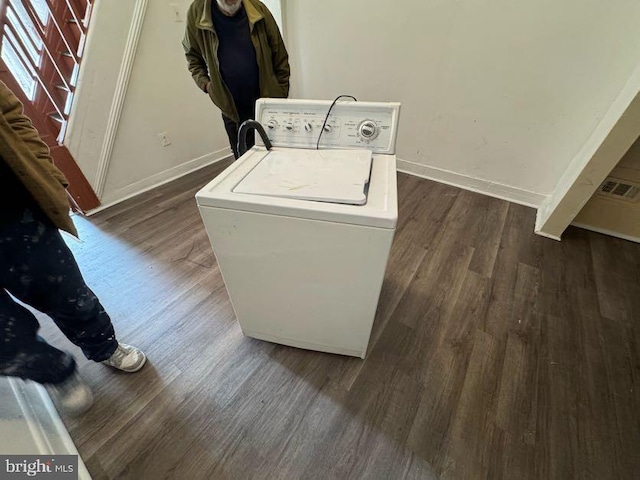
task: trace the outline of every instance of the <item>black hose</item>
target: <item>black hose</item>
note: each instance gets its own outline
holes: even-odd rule
[[[259,133],[265,146],[268,150],[272,150],[272,145],[263,127],[260,123],[255,120],[248,120],[243,122],[239,129],[238,138],[238,142],[237,149],[239,158],[240,157],[245,154],[248,149],[246,143],[246,138],[248,130],[255,129]]]

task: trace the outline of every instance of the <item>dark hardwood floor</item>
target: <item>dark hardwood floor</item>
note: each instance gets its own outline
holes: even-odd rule
[[[111,315],[120,339],[142,347],[151,362],[138,374],[122,374],[86,360],[45,320],[43,332],[53,343],[77,353],[82,373],[96,393],[96,404],[84,417],[64,419],[94,479],[352,479],[640,479],[640,245],[571,228],[560,243],[533,235],[535,210],[406,175],[399,175],[400,219],[366,361],[284,347],[242,337],[194,201],[194,193],[227,164],[213,166],[85,219],[76,218],[83,242],[68,240],[88,281]]]

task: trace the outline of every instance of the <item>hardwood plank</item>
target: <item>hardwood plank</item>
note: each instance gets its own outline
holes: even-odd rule
[[[447,186],[430,182],[427,187],[420,179],[401,174],[401,178],[406,178],[408,194],[399,201],[399,223],[389,259],[389,264],[400,268],[388,268],[385,277],[374,328],[372,346],[375,341],[415,275],[422,261],[439,237],[442,223],[453,205],[457,197],[457,191]],[[433,208],[434,203],[441,206],[437,209]]]
[[[415,367],[416,359],[412,357],[407,369],[416,368],[425,387],[419,408],[407,444],[435,466],[441,467],[445,464],[444,449],[456,413],[454,407],[459,402],[474,342],[473,338],[478,326],[482,324],[488,300],[489,281],[471,271],[466,279],[461,295],[457,301],[451,320],[442,330],[438,336],[434,333],[433,347],[424,350],[417,360],[421,363]],[[423,340],[417,345],[424,345]]]
[[[410,457],[410,462],[406,471],[403,476],[403,480],[437,480],[439,477],[433,469],[427,462],[423,460],[417,455],[412,454]]]
[[[543,477],[536,476],[535,467],[535,451],[533,446],[524,443],[518,439],[504,432],[502,436],[503,443],[495,446],[494,455],[499,451],[498,457],[488,471],[487,478],[499,478],[529,480],[536,480]]]
[[[507,342],[502,371],[496,415],[496,425],[510,434],[513,439],[527,445],[535,445],[535,428],[537,409],[537,353],[535,343],[524,341],[516,335],[509,335]]]
[[[593,262],[598,299],[601,314],[605,317],[623,322],[628,325],[635,324],[640,316],[640,307],[635,300],[638,295],[637,285],[640,280],[640,263],[637,259],[637,251],[636,244],[594,233],[588,233],[591,246],[594,251]]]
[[[470,192],[465,192],[460,194],[459,198],[464,198],[466,202],[457,202],[456,207],[460,208],[460,215],[466,219],[474,219],[471,224],[466,226],[464,235],[456,235],[457,238],[464,238],[474,249],[474,254],[469,269],[472,271],[488,277],[492,276],[500,245],[501,238],[509,207],[509,203],[493,198],[484,196],[480,197]],[[470,211],[474,211],[472,215],[468,215]]]
[[[425,258],[438,242],[443,232],[442,225],[457,198],[458,190],[448,186],[426,181],[406,175],[400,175],[400,188],[407,188],[407,195],[399,199],[399,223],[390,255],[372,331],[369,347],[369,352],[373,349],[383,333],[388,322],[416,275]],[[362,363],[353,362],[342,371],[342,382],[348,390],[361,369]],[[441,208],[434,209],[433,204],[438,204]]]
[[[595,438],[601,441],[613,441],[600,452],[595,451],[594,466],[604,472],[604,467],[613,460],[612,454],[615,454],[616,462],[620,478],[634,478],[639,473],[640,453],[636,447],[640,444],[640,423],[638,419],[638,411],[640,407],[640,371],[636,346],[629,328],[622,328],[617,323],[604,319],[600,324],[601,329],[602,353],[605,369],[603,381],[607,381],[609,394],[601,411],[605,412],[610,421],[605,425],[603,420],[597,423],[599,428],[596,432]],[[593,411],[588,412],[593,416]]]
[[[581,468],[580,462],[582,458],[579,446],[579,424],[578,420],[579,398],[576,372],[579,367],[579,359],[578,350],[574,348],[567,348],[567,340],[573,336],[570,319],[555,317],[547,317],[549,358],[547,366],[547,371],[549,386],[549,397],[544,400],[547,407],[548,423],[547,438],[540,440],[549,443],[549,478],[578,478]]]

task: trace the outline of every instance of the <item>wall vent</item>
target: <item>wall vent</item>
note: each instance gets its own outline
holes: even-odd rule
[[[640,198],[640,185],[626,180],[622,180],[611,177],[607,177],[600,186],[596,193],[600,195],[621,200],[628,202],[637,202]]]

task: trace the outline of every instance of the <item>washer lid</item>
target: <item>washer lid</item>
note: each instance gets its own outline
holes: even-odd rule
[[[344,204],[359,205],[366,205],[367,198],[365,190],[370,178],[372,158],[372,151],[363,149],[345,150],[317,150],[286,149],[277,151],[270,151],[236,186],[232,191],[236,193]]]
[[[232,192],[234,188],[255,169],[260,162],[270,153],[289,150],[284,148],[276,147],[270,152],[263,147],[255,146],[213,179],[196,193],[196,200],[203,213],[208,208],[227,209],[250,213],[292,217],[302,219],[380,228],[395,229],[398,215],[396,173],[396,159],[394,155],[373,155],[370,179],[367,190],[367,202],[363,205],[355,205],[302,200],[291,198],[283,198]]]

